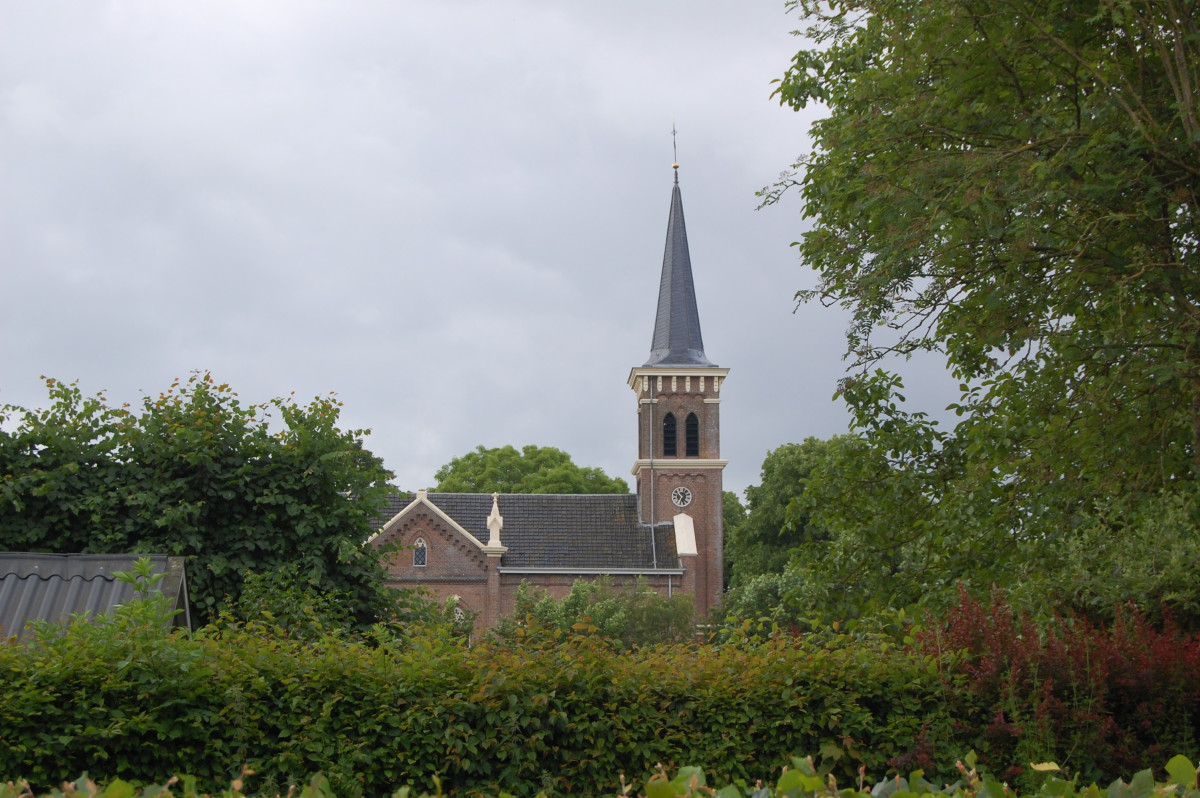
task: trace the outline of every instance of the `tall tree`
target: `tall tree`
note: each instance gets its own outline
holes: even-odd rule
[[[565,494],[602,494],[629,493],[628,485],[621,478],[609,478],[602,469],[576,466],[568,454],[556,448],[527,445],[520,452],[510,445],[491,449],[480,446],[474,451],[454,459],[438,470],[436,492],[472,493]]]
[[[723,518],[722,525],[724,540],[724,566],[723,571],[726,589],[730,588],[730,581],[732,574],[729,554],[730,550],[730,541],[737,538],[747,518],[747,511],[736,493],[732,491],[723,491]]]
[[[210,617],[229,599],[237,599],[247,571],[270,572],[286,565],[304,582],[319,590],[346,596],[352,613],[363,623],[387,613],[396,596],[383,586],[383,572],[372,552],[363,546],[386,496],[390,474],[362,444],[365,431],[337,428],[340,403],[328,396],[302,406],[284,398],[257,405],[243,405],[231,388],[202,373],[144,400],[140,408],[110,406],[102,395],[87,398],[77,387],[48,379],[49,407],[37,411],[4,405],[0,419],[0,549],[55,552],[152,552],[189,556],[188,575],[192,602],[202,617]]]
[[[797,547],[808,541],[826,539],[827,535],[812,524],[806,511],[794,510],[789,514],[789,505],[806,490],[809,477],[819,462],[828,455],[829,442],[809,437],[802,443],[784,444],[768,453],[762,464],[760,484],[749,486],[745,492],[748,506],[744,522],[725,530],[726,571],[732,588],[741,585],[749,579],[762,573],[781,573]]]
[[[797,297],[849,307],[848,355],[854,367],[840,387],[865,438],[866,452],[835,470],[863,490],[829,489],[819,509],[834,526],[857,535],[859,576],[871,567],[926,558],[940,564],[929,590],[966,575],[981,561],[1013,576],[1034,552],[1062,542],[1072,529],[1097,522],[1096,503],[1104,499],[1103,522],[1119,530],[1127,514],[1179,492],[1193,496],[1200,472],[1200,231],[1197,218],[1200,162],[1200,4],[1196,0],[797,0],[810,46],[799,52],[776,90],[781,101],[796,108],[819,100],[831,114],[813,126],[814,148],[765,198],[768,203],[798,185],[812,226],[798,244],[801,256],[819,275],[818,287]],[[886,359],[924,350],[942,353],[960,384],[957,427],[947,431],[903,407],[900,382]]]

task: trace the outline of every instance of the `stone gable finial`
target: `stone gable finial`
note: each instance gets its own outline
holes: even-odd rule
[[[487,519],[487,526],[489,530],[489,539],[486,549],[504,550],[501,540],[501,531],[503,527],[503,518],[500,513],[498,505],[498,493],[492,493],[493,505],[490,513]]]

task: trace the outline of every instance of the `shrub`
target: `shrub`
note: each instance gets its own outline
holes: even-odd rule
[[[1057,617],[1038,625],[1029,615],[1014,611],[1001,592],[994,592],[986,605],[960,589],[959,602],[942,623],[934,625],[920,635],[922,650],[949,664],[949,708],[965,729],[959,744],[979,751],[981,759],[1005,779],[1020,779],[1027,774],[1021,763],[1052,758],[1083,779],[1104,779],[1175,750],[1195,757],[1200,733],[1200,635],[1187,635],[1173,624],[1169,611],[1161,628],[1155,628],[1133,607],[1118,608],[1112,626],[1101,628],[1080,617]],[[944,658],[947,652],[962,652],[958,658]]]
[[[668,598],[655,592],[642,579],[632,585],[617,587],[605,576],[595,580],[578,579],[565,599],[557,600],[541,589],[524,582],[518,586],[513,614],[503,619],[494,630],[494,636],[501,640],[526,639],[533,630],[548,632],[557,637],[570,633],[591,634],[614,641],[620,647],[687,641],[694,636],[694,597],[681,593]]]
[[[326,635],[309,639],[279,636],[255,625],[211,628],[192,636],[165,633],[160,627],[132,635],[128,626],[78,623],[63,632],[0,648],[0,779],[22,776],[42,789],[86,770],[93,778],[162,781],[177,773],[193,773],[200,789],[219,790],[249,764],[252,789],[271,795],[322,771],[338,795],[379,795],[401,784],[434,791],[437,779],[457,793],[594,794],[617,791],[619,774],[641,785],[657,764],[710,763],[712,777],[728,782],[770,777],[798,751],[817,751],[817,769],[851,779],[860,766],[882,772],[892,758],[911,754],[923,745],[933,752],[952,751],[949,720],[940,707],[941,682],[936,662],[884,644],[851,646],[780,639],[748,647],[687,645],[641,647],[619,654],[602,638],[578,636],[540,647],[483,644],[469,649],[441,636],[414,636],[402,647],[381,639]],[[931,769],[953,772],[943,753]]]

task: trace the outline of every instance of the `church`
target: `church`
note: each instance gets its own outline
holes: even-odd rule
[[[386,512],[390,517],[369,541],[374,548],[389,546],[396,551],[387,560],[390,586],[401,588],[425,587],[440,600],[453,597],[463,609],[477,613],[477,625],[488,628],[514,609],[516,589],[523,581],[543,588],[554,597],[565,597],[576,580],[608,576],[616,586],[641,579],[661,595],[692,594],[698,617],[705,617],[720,600],[723,583],[723,470],[728,462],[720,458],[720,394],[728,369],[711,364],[704,353],[676,164],[650,358],[630,370],[628,384],[636,400],[635,495],[458,494],[418,491],[416,495],[393,495]]]

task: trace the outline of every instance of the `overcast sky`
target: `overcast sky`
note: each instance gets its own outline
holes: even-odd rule
[[[809,117],[780,108],[768,95],[799,44],[781,0],[615,0],[569,4],[547,0],[285,2],[41,1],[4,3],[0,35],[0,403],[44,407],[43,373],[133,403],[195,370],[209,370],[248,401],[337,393],[345,426],[371,428],[367,442],[408,490],[432,485],[437,467],[477,446],[538,444],[563,448],[578,462],[627,478],[635,455],[635,399],[626,377],[649,353],[672,181],[672,121],[677,125],[680,180],[707,356],[732,371],[722,392],[722,445],[728,490],[756,483],[764,454],[783,443],[844,432],[848,415],[830,399],[842,370],[844,317],[816,306],[793,313],[793,293],[814,281],[789,246],[803,231],[798,200],[757,212],[755,193],[805,150]]]

